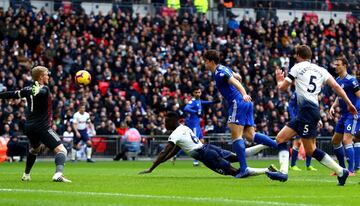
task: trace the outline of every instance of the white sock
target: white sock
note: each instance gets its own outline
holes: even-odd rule
[[[336,173],[340,178],[343,174],[343,168],[338,164],[327,154],[326,153],[324,157],[320,162],[320,163],[332,170],[336,172]]]
[[[71,160],[75,160],[76,158],[76,156],[77,150],[73,148],[71,150]]]
[[[283,150],[279,152],[279,158],[280,168],[280,172],[284,174],[288,174],[289,164],[289,151],[287,150]]]
[[[251,156],[252,156],[267,148],[269,148],[269,147],[265,145],[259,144],[260,145],[251,146],[253,147],[246,148],[245,153],[246,153],[246,157]]]
[[[86,147],[87,159],[91,159],[92,151],[92,147]]]
[[[268,171],[268,168],[253,168],[247,167],[247,168],[249,171],[251,176],[254,176],[264,174]]]

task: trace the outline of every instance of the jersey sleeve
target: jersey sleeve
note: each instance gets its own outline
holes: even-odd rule
[[[222,67],[222,69],[221,69],[219,74],[221,78],[222,78],[227,81],[228,80],[233,76],[232,71],[230,68],[226,67]]]
[[[298,74],[298,70],[297,67],[298,69],[297,65],[294,65],[290,70],[287,77],[284,79],[290,83],[292,83],[294,81]]]
[[[320,70],[323,78],[323,82],[326,82],[331,76],[331,75],[325,68],[321,67],[320,66],[321,69]]]
[[[351,85],[354,93],[355,93],[360,90],[359,84],[357,80],[355,79],[357,78],[353,78],[351,81]]]
[[[178,138],[176,134],[177,133],[172,132],[168,139],[168,141],[174,143],[176,146],[177,140],[178,142]]]
[[[75,113],[73,116],[72,121],[73,119],[72,123],[78,123],[78,113]]]

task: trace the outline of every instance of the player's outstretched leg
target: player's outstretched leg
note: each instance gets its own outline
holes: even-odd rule
[[[273,148],[277,149],[277,144],[275,140],[273,140],[268,136],[264,134],[260,133],[255,133],[253,137],[253,141],[259,144],[262,144],[270,147]]]
[[[72,181],[68,179],[63,176],[64,165],[66,160],[67,152],[67,151],[63,145],[61,144],[55,148],[55,159],[56,171],[52,179],[55,182],[63,182],[68,183]]]

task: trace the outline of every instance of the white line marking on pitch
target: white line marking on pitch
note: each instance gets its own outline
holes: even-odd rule
[[[310,204],[294,203],[272,202],[267,201],[247,200],[235,199],[219,198],[197,197],[176,196],[156,195],[137,194],[115,193],[93,192],[73,192],[53,190],[45,190],[37,189],[33,190],[29,189],[18,189],[0,188],[0,192],[7,192],[30,193],[45,193],[56,194],[77,195],[81,195],[92,196],[90,195],[99,196],[109,196],[118,197],[141,198],[161,199],[170,200],[180,200],[204,202],[215,202],[232,204],[241,204],[239,203],[246,204],[263,205],[296,206],[315,206],[317,205]]]

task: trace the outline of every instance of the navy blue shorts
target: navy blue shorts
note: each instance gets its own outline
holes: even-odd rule
[[[73,144],[76,145],[82,140],[82,141],[86,143],[89,139],[88,132],[87,134],[87,129],[83,129],[85,130],[78,130],[78,132],[79,132],[81,136],[80,138],[76,137],[76,133],[73,140]]]
[[[300,107],[297,116],[286,125],[296,131],[298,135],[302,138],[312,138],[316,137],[318,133],[317,132],[318,123],[320,120],[320,113],[318,105],[308,104],[307,105]]]
[[[230,173],[230,169],[231,165],[229,161],[225,160],[225,158],[227,158],[233,154],[230,151],[224,150],[216,146],[208,144],[204,144],[203,147],[197,150],[195,155],[192,155],[192,157],[200,161],[206,166],[210,169],[220,174],[225,175],[229,175]]]

